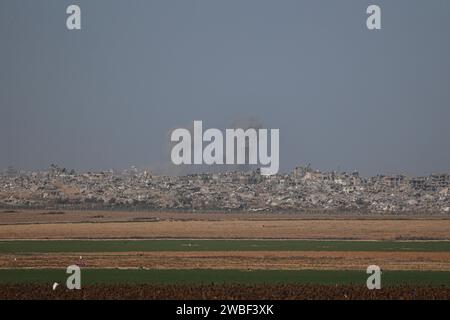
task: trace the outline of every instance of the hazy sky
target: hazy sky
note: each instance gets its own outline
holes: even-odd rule
[[[235,124],[256,123],[268,128],[280,128],[280,164],[283,172],[297,165],[309,163],[321,170],[358,170],[364,174],[389,173],[426,174],[433,172],[450,172],[450,0],[412,1],[310,0],[97,0],[93,1],[29,0],[0,0],[0,167],[47,168],[51,162],[75,169],[103,169],[136,166],[159,167],[170,161],[169,134],[173,128],[189,127],[193,120],[202,120],[205,127],[227,128]],[[382,10],[382,31],[369,31],[366,27],[366,9],[369,4],[379,4]],[[82,9],[82,31],[66,30],[66,6],[77,3]]]

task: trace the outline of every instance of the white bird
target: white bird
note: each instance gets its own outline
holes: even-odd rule
[[[59,284],[55,282],[53,285],[53,290],[57,290],[56,289]]]

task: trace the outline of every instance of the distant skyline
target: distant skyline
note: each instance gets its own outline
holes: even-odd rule
[[[450,172],[450,2],[445,0],[420,1],[416,0],[378,1],[343,0],[152,0],[42,1],[2,0],[0,6],[0,168],[47,169],[51,163],[77,170],[125,169],[134,166],[172,174],[190,172],[194,168],[170,166],[170,132],[175,128],[190,128],[194,120],[202,120],[205,128],[256,127],[280,129],[280,172],[287,172],[299,165],[311,164],[313,168],[323,171],[358,171],[364,176],[382,174],[426,175],[436,172]],[[80,5],[82,13],[82,31],[66,30],[66,7],[71,4]],[[382,8],[382,30],[370,31],[366,28],[366,7],[375,3]]]

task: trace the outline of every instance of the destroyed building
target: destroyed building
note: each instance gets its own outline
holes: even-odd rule
[[[450,174],[434,174],[424,177],[410,177],[402,175],[387,176],[381,175],[366,178],[362,177],[356,172],[351,173],[339,172],[321,172],[308,166],[295,168],[292,173],[269,176],[262,176],[259,170],[248,172],[234,172],[193,174],[184,176],[158,176],[135,168],[119,172],[113,170],[94,172],[79,173],[52,165],[48,171],[34,172],[18,171],[10,168],[0,174],[0,207],[40,208],[66,208],[83,209],[138,208],[152,210],[239,210],[255,212],[262,211],[305,211],[312,210],[335,211],[350,211],[363,214],[367,213],[412,214],[417,213],[450,214]]]

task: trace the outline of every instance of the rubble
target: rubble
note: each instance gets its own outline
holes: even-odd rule
[[[159,210],[238,210],[255,212],[266,211],[302,211],[306,210],[349,211],[360,213],[427,213],[450,214],[450,174],[435,174],[425,177],[409,177],[401,175],[389,176],[380,175],[364,178],[357,173],[333,172],[322,172],[306,167],[295,168],[292,173],[269,176],[262,176],[259,170],[248,172],[234,172],[193,174],[184,176],[158,176],[133,168],[122,172],[106,171],[79,173],[52,165],[48,171],[32,172],[18,171],[10,168],[0,174],[0,207],[48,208],[141,208]]]

